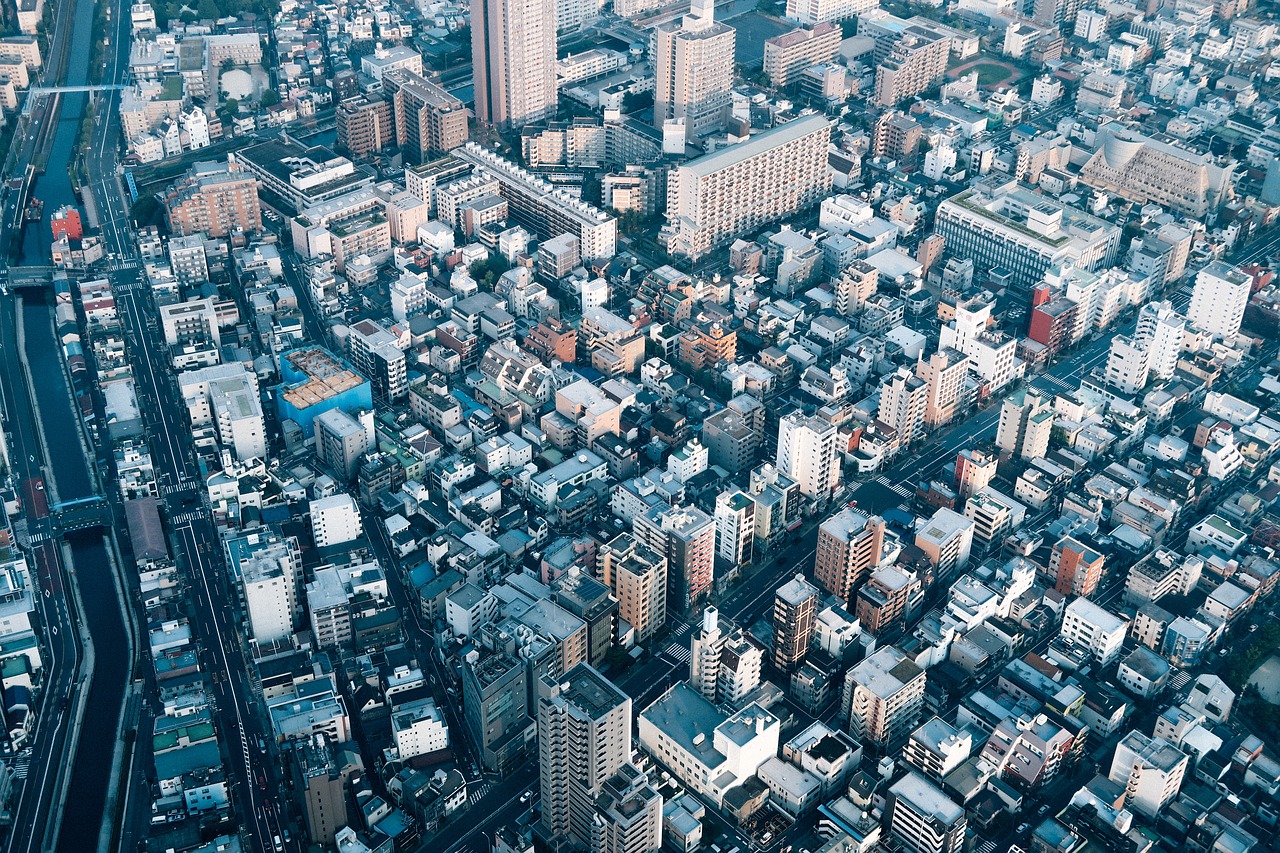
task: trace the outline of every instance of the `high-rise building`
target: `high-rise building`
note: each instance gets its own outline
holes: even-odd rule
[[[346,790],[346,783],[353,773],[364,768],[349,765],[344,761],[340,762],[336,747],[325,734],[318,734],[294,744],[291,751],[294,788],[301,798],[309,838],[315,843],[328,846],[333,844],[337,830],[349,823]]]
[[[649,782],[648,776],[628,761],[605,781],[595,805],[594,833],[589,844],[590,853],[653,853],[662,848],[663,830],[663,797]]]
[[[720,130],[729,118],[734,70],[735,29],[714,19],[714,0],[694,0],[690,12],[681,18],[658,26],[654,33],[655,100],[654,123],[659,130],[670,120],[683,122],[687,136],[700,137]]]
[[[876,570],[864,586],[857,592],[855,613],[864,630],[873,636],[879,637],[890,632],[903,629],[919,607],[923,592],[920,580],[914,572],[886,565]]]
[[[292,635],[297,612],[297,581],[301,571],[301,555],[296,538],[254,533],[226,541],[229,563],[237,569],[241,582],[251,637],[256,644],[267,644],[287,639]]]
[[[929,392],[928,384],[904,366],[884,378],[881,387],[880,403],[877,412],[878,420],[896,432],[895,444],[898,449],[905,448],[923,436],[925,429],[925,413],[927,408]]]
[[[406,353],[399,347],[396,337],[376,322],[366,319],[350,325],[347,341],[348,354],[354,367],[371,381],[373,395],[383,400],[394,401],[404,398],[408,393]]]
[[[820,600],[819,589],[798,574],[776,590],[772,615],[773,633],[772,659],[774,667],[783,672],[789,672],[804,662],[813,632],[814,620]]]
[[[715,546],[715,524],[713,519],[695,506],[683,507],[671,507],[660,505],[634,518],[634,534],[638,540],[667,558],[668,608],[684,611],[710,593],[712,584]]]
[[[748,141],[723,148],[673,168],[668,178],[666,223],[660,237],[670,253],[695,259],[739,235],[792,214],[819,201],[831,188],[832,176],[827,160],[831,129],[827,118],[814,113],[752,136]]]
[[[845,679],[841,706],[848,721],[850,734],[865,744],[873,746],[883,753],[902,741],[916,725],[923,706],[926,672],[895,646],[884,646],[848,671]]]
[[[345,481],[350,481],[355,475],[361,458],[369,449],[369,435],[364,426],[354,418],[341,410],[335,409],[323,413],[314,420],[317,459]]]
[[[554,117],[557,105],[556,56],[556,0],[482,0],[472,8],[471,17],[476,116],[479,121],[505,129],[539,123]]]
[[[1033,389],[1023,389],[1012,394],[1002,402],[995,444],[1002,450],[1025,459],[1043,458],[1047,452],[1054,419],[1050,400]]]
[[[763,650],[739,627],[727,632],[721,630],[717,609],[709,607],[704,610],[700,631],[691,636],[690,685],[708,700],[716,704],[736,706],[760,685]]]
[[[877,65],[873,102],[879,107],[892,107],[924,91],[939,82],[945,75],[950,48],[948,39],[942,34],[917,25],[910,25],[901,32],[884,60]]]
[[[226,162],[204,161],[193,164],[186,174],[168,189],[164,195],[166,218],[171,233],[183,236],[200,233],[217,238],[225,238],[236,232],[255,233],[263,230],[257,179],[232,158]]]
[[[352,157],[357,158],[378,153],[396,144],[396,139],[393,104],[384,99],[360,95],[343,101],[338,106],[336,113],[337,147]]]
[[[973,522],[973,546],[980,554],[990,554],[999,550],[1008,535],[1019,527],[1025,514],[1025,507],[1000,493],[990,489],[984,489],[969,497],[964,506],[964,516]]]
[[[904,760],[933,782],[941,782],[944,777],[970,757],[973,745],[973,737],[968,728],[956,728],[935,716],[923,724],[910,735],[903,752]]]
[[[964,516],[945,507],[938,509],[925,525],[916,531],[914,544],[923,551],[934,570],[934,580],[946,580],[953,574],[964,570],[968,565],[970,559],[973,539],[974,523]]]
[[[530,739],[531,720],[528,710],[528,669],[524,662],[503,652],[487,653],[472,650],[464,659],[462,669],[462,683],[464,722],[478,751],[481,763],[488,772],[510,773],[525,756]]]
[[[955,466],[954,488],[962,500],[967,500],[988,487],[996,475],[998,460],[996,455],[973,448],[965,448],[957,455]]]
[[[834,57],[842,39],[842,29],[831,20],[817,22],[809,27],[801,27],[766,40],[764,44],[763,70],[772,86],[781,90],[795,81],[804,70],[814,65],[829,62]]]
[[[710,701],[716,701],[721,648],[723,643],[724,636],[720,629],[717,608],[708,606],[704,610],[699,633],[691,634],[690,685]]]
[[[797,413],[784,416],[779,424],[777,455],[779,469],[797,482],[801,494],[810,499],[819,501],[829,498],[840,482],[839,430],[834,424],[815,416],[805,416]]]
[[[667,559],[628,533],[622,533],[600,548],[597,558],[603,580],[618,600],[618,616],[629,624],[635,632],[637,643],[646,640],[665,625],[667,608]]]
[[[755,532],[754,515],[755,505],[751,498],[739,489],[722,492],[718,497],[715,504],[716,558],[729,570],[736,570],[752,560]]]
[[[1122,394],[1131,395],[1141,391],[1146,385],[1149,377],[1148,352],[1136,339],[1126,335],[1118,335],[1111,340],[1105,372],[1105,382]]]
[[[1224,338],[1232,338],[1239,332],[1251,292],[1252,279],[1238,269],[1220,261],[1212,261],[1197,273],[1187,317],[1192,326],[1212,335]]]
[[[815,558],[815,580],[825,589],[845,602],[849,602],[852,595],[866,580],[882,558],[885,528],[884,520],[877,516],[867,516],[849,507],[822,522],[819,528]]]
[[[1144,304],[1139,310],[1134,339],[1145,351],[1149,374],[1158,379],[1167,379],[1173,376],[1182,348],[1183,335],[1187,320],[1167,301]]]
[[[558,844],[564,841],[590,848],[595,830],[596,801],[608,780],[628,763],[631,755],[631,698],[588,664],[580,664],[559,678],[544,677],[540,685],[537,717],[540,794],[542,807],[541,826],[547,838]]]
[[[960,853],[964,848],[967,823],[965,809],[956,803],[943,791],[918,773],[910,772],[890,787],[886,812],[886,820],[889,834],[909,853]]]
[[[433,156],[447,152],[464,144],[468,137],[468,114],[462,102],[434,83],[408,70],[396,69],[387,73],[383,79],[384,93],[393,103],[396,138],[407,164],[422,164],[430,161]]]
[[[860,313],[871,299],[877,294],[879,270],[862,259],[856,259],[842,270],[834,280],[835,292],[835,309],[840,316],[850,317]]]
[[[1059,638],[1065,645],[1086,650],[1103,668],[1119,658],[1129,626],[1128,620],[1120,617],[1084,598],[1076,598],[1065,609]]]
[[[944,348],[917,363],[916,374],[925,384],[925,400],[924,423],[927,428],[933,429],[951,422],[962,408],[968,396],[966,392],[966,380],[969,370],[969,360],[965,354],[956,349]]]
[[[820,22],[836,22],[855,18],[862,14],[879,8],[879,0],[788,0],[786,8],[786,17],[806,25],[814,25]]]

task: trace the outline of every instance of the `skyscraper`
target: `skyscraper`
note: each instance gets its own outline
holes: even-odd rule
[[[777,456],[779,469],[797,481],[801,494],[816,500],[827,498],[839,484],[841,472],[838,455],[838,430],[835,425],[818,417],[789,414],[780,420]]]
[[[472,6],[471,18],[476,116],[478,120],[504,128],[542,122],[554,116],[557,104],[555,67],[556,57],[556,0],[481,0]]]
[[[542,809],[541,827],[549,839],[569,842],[590,848],[594,832],[595,802],[609,779],[628,763],[631,752],[631,698],[588,664],[580,664],[558,679],[544,677],[541,682],[537,716],[540,788]]]
[[[667,558],[668,609],[687,610],[691,605],[709,593],[712,586],[715,545],[715,525],[713,519],[695,506],[684,508],[660,505],[634,519],[634,535],[640,542]]]
[[[655,126],[660,129],[668,119],[684,120],[688,137],[699,137],[719,130],[729,117],[736,33],[733,28],[714,20],[714,0],[694,0],[690,12],[682,18],[659,26],[655,32],[655,67],[656,83],[654,116]]]

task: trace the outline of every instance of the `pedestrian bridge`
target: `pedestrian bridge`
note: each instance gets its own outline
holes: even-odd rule
[[[110,506],[104,497],[96,495],[72,501],[58,503],[50,508],[51,518],[55,530],[61,535],[94,528],[111,526],[113,520]]]

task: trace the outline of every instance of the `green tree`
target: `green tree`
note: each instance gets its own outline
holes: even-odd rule
[[[215,20],[221,16],[221,12],[215,0],[199,0],[197,8],[197,13],[201,19]]]
[[[273,106],[280,102],[280,97],[275,89],[265,89],[260,96],[260,103],[265,108]]]

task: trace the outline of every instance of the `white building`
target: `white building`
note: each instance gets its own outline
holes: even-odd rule
[[[879,9],[879,0],[788,0],[786,7],[786,17],[808,26],[825,21],[839,21],[852,19],[865,12]]]
[[[355,499],[350,494],[341,493],[311,501],[309,507],[313,537],[317,548],[323,548],[353,541],[362,535],[361,516]]]
[[[1190,759],[1170,742],[1160,737],[1149,737],[1138,731],[1131,731],[1116,747],[1108,776],[1110,780],[1125,787],[1125,806],[1153,819],[1178,794]]]
[[[751,561],[755,534],[754,501],[739,489],[722,492],[717,498],[714,513],[716,532],[716,556],[726,567],[737,568]]]
[[[1128,622],[1084,598],[1077,598],[1068,605],[1064,614],[1060,638],[1070,645],[1087,649],[1101,665],[1106,666],[1119,656],[1128,628]]]
[[[1197,273],[1187,317],[1191,325],[1209,334],[1228,339],[1232,338],[1239,332],[1250,295],[1252,279],[1236,268],[1219,261],[1212,261]]]
[[[777,457],[779,469],[797,482],[800,493],[813,500],[827,499],[839,485],[841,472],[838,442],[839,430],[835,425],[818,417],[790,414],[781,419],[779,426]]]
[[[406,761],[418,756],[442,752],[449,748],[449,733],[443,714],[432,698],[428,697],[395,706],[391,714],[392,732],[396,759]]]

